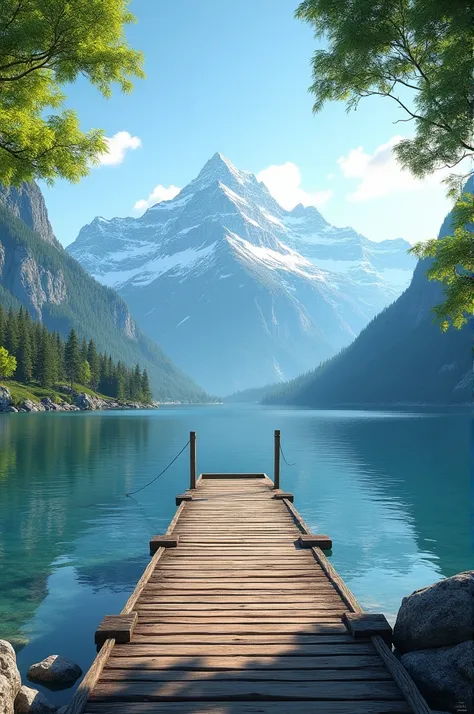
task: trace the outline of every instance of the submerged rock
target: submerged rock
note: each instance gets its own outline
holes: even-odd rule
[[[51,714],[57,711],[57,708],[48,701],[44,695],[37,690],[26,686],[22,686],[15,700],[14,714]]]
[[[452,712],[473,712],[473,693],[474,679],[473,675],[474,647],[472,640],[457,645],[426,650],[413,651],[402,656],[401,661],[430,705],[445,708]]]
[[[31,681],[46,684],[66,685],[68,684],[72,685],[82,674],[81,668],[76,664],[58,655],[51,655],[42,661],[31,666],[28,671],[27,676]]]
[[[16,657],[15,652],[11,644],[4,640],[0,640],[0,712],[3,714],[13,714],[15,698],[20,690],[21,684],[21,678],[16,663]]]
[[[403,599],[393,632],[394,644],[401,653],[459,644],[474,638],[474,571],[467,571],[443,580],[420,590]]]

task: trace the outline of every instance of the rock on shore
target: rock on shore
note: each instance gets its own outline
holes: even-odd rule
[[[24,685],[21,688],[15,700],[14,710],[14,714],[54,714],[58,708],[51,704],[43,694],[37,690]]]
[[[29,399],[26,399],[16,406],[13,406],[11,394],[8,388],[4,386],[0,386],[0,412],[7,412],[12,413],[21,412],[70,411],[114,410],[125,409],[149,409],[156,408],[156,404],[146,404],[138,402],[120,401],[112,399],[105,399],[82,392],[75,392],[71,389],[67,388],[68,393],[72,396],[73,403],[62,401],[58,403],[53,402],[50,397],[42,398],[40,402],[36,402]],[[62,388],[64,392],[67,389]]]
[[[11,644],[5,640],[0,640],[0,712],[3,714],[14,714],[14,703],[19,691],[21,687],[21,678],[16,663],[16,658],[14,650]]]
[[[415,592],[403,599],[393,632],[394,644],[401,655],[401,661],[414,680],[430,706],[445,709],[449,712],[474,712],[474,571],[467,571],[448,578]]]

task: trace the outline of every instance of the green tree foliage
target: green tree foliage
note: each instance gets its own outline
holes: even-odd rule
[[[87,352],[87,361],[90,367],[91,376],[90,377],[90,385],[92,389],[97,390],[99,384],[100,374],[100,362],[96,347],[94,341],[91,339],[89,342]]]
[[[47,388],[51,388],[57,381],[60,375],[58,371],[58,365],[56,353],[56,340],[55,336],[50,334],[46,329],[43,329],[39,346],[36,376],[40,386]]]
[[[30,336],[30,317],[27,311],[20,307],[17,320],[18,328],[18,335],[19,339],[16,354],[18,365],[16,376],[18,380],[27,383],[31,381],[33,372],[33,361],[32,348]]]
[[[67,300],[58,305],[44,303],[41,313],[41,320],[49,330],[58,331],[63,339],[73,326],[78,335],[92,338],[99,353],[110,350],[114,361],[122,361],[127,367],[137,362],[148,371],[154,395],[161,401],[178,400],[189,402],[207,402],[211,398],[188,377],[178,370],[160,348],[136,328],[134,338],[128,337],[123,331],[119,317],[126,314],[126,305],[116,292],[99,284],[68,254],[47,243],[17,218],[0,202],[0,231],[6,255],[6,264],[3,272],[5,279],[0,286],[0,303],[7,312],[12,307],[17,313],[20,303],[8,283],[8,257],[19,251],[27,250],[37,263],[54,274],[59,272],[63,275],[68,295]],[[59,371],[64,377],[64,368]]]
[[[78,381],[83,385],[90,386],[91,372],[90,366],[87,360],[82,360],[80,363],[78,377]]]
[[[452,213],[453,234],[440,239],[434,239],[424,243],[418,243],[410,250],[419,258],[432,258],[432,263],[426,274],[429,279],[439,281],[444,284],[445,301],[434,308],[436,318],[441,324],[441,328],[445,331],[451,325],[459,329],[468,322],[468,318],[473,316],[474,312],[474,237],[472,231],[474,223],[474,193],[464,193],[456,203]]]
[[[11,377],[14,373],[16,369],[17,365],[16,358],[7,351],[5,347],[0,347],[0,376],[6,378]]]
[[[71,329],[65,345],[65,369],[66,375],[72,385],[76,381],[78,380],[80,370],[81,358],[77,335],[74,329]]]
[[[36,177],[51,182],[57,177],[75,181],[88,174],[91,164],[97,163],[98,155],[106,150],[106,143],[101,131],[82,132],[76,112],[64,108],[65,96],[61,88],[81,76],[86,78],[106,97],[110,97],[112,84],[117,84],[125,93],[131,90],[133,77],[143,77],[141,54],[128,46],[123,27],[135,20],[128,8],[128,0],[0,0],[0,182],[6,185],[23,183]]]
[[[315,95],[314,111],[320,111],[327,101],[340,100],[346,102],[348,109],[356,108],[362,98],[372,96],[390,97],[403,110],[405,118],[400,120],[414,123],[414,136],[400,141],[394,148],[400,164],[420,178],[440,168],[453,168],[465,160],[472,161],[474,157],[474,32],[472,0],[449,2],[442,0],[337,0],[303,0],[295,15],[313,25],[316,37],[327,41],[327,46],[316,51],[312,60],[313,84],[310,91]],[[459,329],[473,312],[474,281],[465,274],[473,269],[472,244],[473,194],[460,196],[460,189],[465,179],[472,174],[472,162],[470,172],[463,176],[452,175],[446,180],[452,197],[458,198],[454,211],[455,223],[453,235],[438,241],[434,240],[414,248],[415,256],[435,259],[426,276],[431,280],[439,280],[445,284],[446,301],[434,309],[444,331],[450,324]]]
[[[152,395],[150,385],[149,377],[145,368],[142,374],[141,386],[141,390],[142,400],[147,403],[152,403]]]
[[[21,339],[16,340],[17,351],[14,355],[7,348],[2,337],[0,344],[0,377],[9,377],[15,370],[18,381],[34,382],[47,389],[67,380],[72,384],[87,386],[112,398],[150,403],[152,398],[149,380],[146,368],[141,373],[139,364],[130,369],[122,361],[114,362],[110,355],[100,354],[97,350],[94,340],[88,342],[80,341],[74,329],[71,330],[65,343],[57,332],[51,332],[40,323],[32,321],[27,311],[22,306],[16,314],[12,309],[7,316],[0,304],[0,336],[13,335],[21,335]],[[88,358],[83,360],[84,347]],[[24,349],[25,344],[29,344],[29,350]]]
[[[472,0],[376,0],[303,0],[295,15],[311,24],[317,37],[328,45],[316,51],[312,59],[313,84],[310,91],[315,95],[314,111],[319,111],[327,101],[340,100],[346,102],[348,109],[356,108],[361,98],[372,96],[390,97],[402,109],[406,120],[414,123],[414,136],[399,143],[395,148],[398,160],[416,176],[421,177],[441,167],[452,167],[474,153],[473,125],[474,119],[473,73],[474,69]]]
[[[18,350],[19,344],[19,335],[18,322],[14,314],[13,309],[10,308],[7,315],[5,326],[4,345],[8,351],[12,354],[16,354]]]

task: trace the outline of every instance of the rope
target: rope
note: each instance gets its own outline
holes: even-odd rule
[[[283,459],[286,465],[291,467],[296,465],[296,463],[289,463],[286,459],[282,449],[281,444],[280,445],[280,452]]]
[[[190,439],[188,441],[178,454],[175,457],[156,477],[143,486],[131,492],[124,494],[128,497],[131,497],[137,493],[143,490],[153,483],[168,470],[190,444]]]

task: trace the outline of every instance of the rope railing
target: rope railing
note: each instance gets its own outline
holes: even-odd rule
[[[296,463],[289,463],[286,458],[284,454],[283,450],[280,442],[280,452],[283,459],[286,465],[292,467],[296,465]]]
[[[191,440],[188,440],[187,442],[180,451],[164,469],[155,477],[147,483],[141,487],[125,494],[127,497],[131,497],[136,494],[143,490],[152,484],[160,478],[177,460],[189,445]]]

